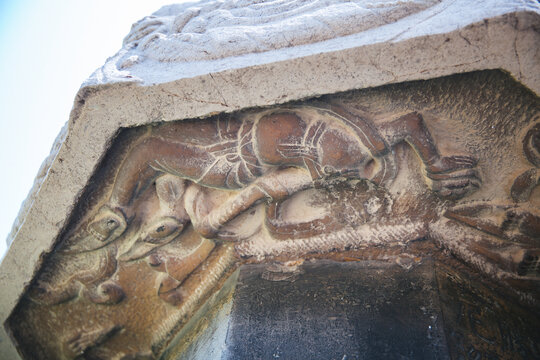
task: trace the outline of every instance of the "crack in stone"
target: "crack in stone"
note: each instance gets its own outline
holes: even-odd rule
[[[514,27],[515,32],[515,36],[512,44],[518,67],[518,80],[522,81],[520,80],[523,78],[522,67],[518,50],[517,49],[517,43],[519,35],[518,25],[520,19],[516,17]]]
[[[458,34],[462,39],[466,41],[468,45],[473,46],[470,40],[466,37],[460,32],[458,32]]]
[[[208,104],[212,104],[224,106],[228,106],[222,102],[216,101],[209,101],[192,97],[188,96],[184,94],[183,96],[166,90],[165,89],[161,89],[162,92],[166,94],[171,96],[176,97],[184,101],[191,101],[199,103]]]
[[[221,97],[223,101],[222,105],[226,107],[230,107],[229,106],[226,101],[218,86],[217,87],[217,82],[213,76],[212,73],[207,74],[209,75],[212,80],[213,81],[215,90],[216,90]]]
[[[404,34],[410,31],[413,27],[417,27],[432,18],[438,15],[454,4],[457,0],[454,0],[441,9],[441,10],[437,11],[429,16],[420,21],[412,26],[407,27],[407,28],[388,40],[388,42],[392,42],[400,37]]]

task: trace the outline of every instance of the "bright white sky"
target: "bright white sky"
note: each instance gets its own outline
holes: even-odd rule
[[[123,39],[128,33],[134,22],[168,4],[183,1],[165,0],[139,1],[129,0],[0,0],[0,200],[0,259],[6,251],[6,239],[21,204],[30,189],[42,161],[48,154],[56,136],[68,118],[75,95],[83,81],[109,57],[121,48]]]

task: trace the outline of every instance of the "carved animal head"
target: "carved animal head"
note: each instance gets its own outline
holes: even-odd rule
[[[129,241],[130,245],[127,251],[120,255],[119,259],[122,261],[127,261],[139,259],[147,255],[153,250],[169,243],[179,236],[190,221],[184,205],[184,197],[186,186],[185,180],[173,175],[168,174],[158,178],[155,182],[155,192],[151,188],[152,194],[148,194],[148,198],[135,213],[137,214],[137,218],[132,221],[131,225],[135,229],[129,233],[135,240]]]
[[[74,254],[96,250],[101,248],[109,244],[120,237],[127,230],[127,223],[124,215],[121,210],[112,208],[106,205],[100,208],[95,216],[89,218],[80,225],[69,232],[65,237],[64,242],[61,247],[60,252],[67,254]]]

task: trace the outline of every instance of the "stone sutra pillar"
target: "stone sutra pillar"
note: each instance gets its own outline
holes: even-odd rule
[[[535,1],[452,1],[352,2],[335,0],[322,5],[317,1],[244,4],[228,1],[168,6],[134,25],[121,50],[91,76],[78,93],[68,125],[45,162],[9,238],[10,248],[0,267],[1,354],[7,358],[197,358],[302,357],[318,358],[402,355],[412,357],[494,356],[532,358],[540,353],[534,339],[538,337],[540,226],[540,194],[539,7]]]

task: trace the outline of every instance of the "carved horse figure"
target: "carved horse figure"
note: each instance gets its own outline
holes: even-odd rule
[[[165,216],[146,230],[148,242],[174,238],[190,220],[196,231],[207,238],[217,237],[224,225],[252,206],[263,201],[276,202],[287,198],[299,191],[325,183],[328,178],[364,179],[380,186],[389,186],[397,173],[393,147],[400,142],[407,142],[418,155],[424,167],[429,187],[441,197],[456,199],[476,190],[481,183],[475,168],[476,160],[469,156],[441,156],[421,115],[415,111],[375,125],[337,105],[324,104],[316,107],[308,106],[287,107],[238,115],[220,115],[217,120],[208,119],[170,123],[151,127],[132,149],[119,168],[108,203],[100,208],[96,215],[75,230],[75,237],[94,249],[108,244],[123,234],[135,214],[134,200],[161,175],[170,174],[198,185],[179,190],[178,199],[180,210],[175,209],[175,216]],[[238,190],[235,196],[207,211],[198,208],[201,187]]]

